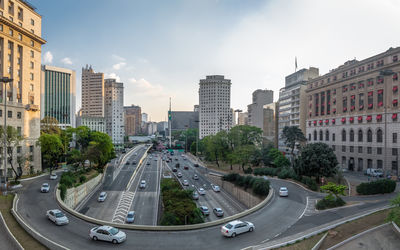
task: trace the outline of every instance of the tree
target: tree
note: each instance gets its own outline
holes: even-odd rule
[[[100,167],[102,167],[106,165],[108,161],[115,157],[115,153],[111,138],[110,139],[109,135],[101,132],[96,131],[92,131],[94,132],[91,132],[91,139],[87,152],[87,159],[88,159],[92,162],[96,163]]]
[[[328,192],[330,196],[335,195],[336,199],[338,199],[340,194],[341,195],[344,196],[345,194],[344,192],[347,188],[347,186],[343,185],[336,184],[331,182],[327,183],[329,184],[320,187],[322,191],[327,192]]]
[[[59,122],[56,118],[49,116],[45,116],[41,121],[41,133],[52,134],[58,134],[58,136],[61,132],[61,130],[59,126]]]
[[[235,149],[235,151],[234,151],[237,158],[236,157],[237,163],[239,163],[241,166],[243,171],[245,171],[244,167],[248,164],[250,163],[252,156],[257,148],[253,145],[244,145]]]
[[[305,175],[310,177],[315,175],[317,183],[319,183],[319,178],[323,176],[327,177],[331,177],[336,173],[337,169],[338,162],[336,156],[331,148],[327,144],[321,143],[311,143],[302,148],[298,163],[295,167],[296,173],[300,175]]]
[[[52,170],[58,166],[58,163],[63,152],[63,146],[61,140],[58,135],[50,134],[42,133],[42,134],[39,138],[38,144],[40,145],[42,153],[42,156],[44,161],[49,168],[50,170],[50,175],[52,172]]]
[[[22,175],[22,169],[19,170],[15,169],[13,155],[14,157],[14,150],[19,144],[23,139],[23,137],[17,129],[11,126],[7,126],[6,131],[5,131],[3,126],[0,126],[0,136],[1,134],[0,144],[3,148],[5,147],[6,149],[8,161],[15,176],[15,180],[18,180]],[[3,140],[4,136],[6,137],[6,141]],[[2,155],[3,153],[4,152],[0,152]]]
[[[293,126],[286,126],[283,128],[282,135],[282,139],[284,139],[286,146],[290,148],[291,150],[292,159],[292,163],[293,165],[294,154],[294,150],[297,143],[305,142],[307,140],[306,139],[303,133],[300,128]]]

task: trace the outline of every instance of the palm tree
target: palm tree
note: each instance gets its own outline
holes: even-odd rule
[[[282,135],[282,139],[286,140],[285,141],[285,145],[290,148],[291,148],[292,161],[292,165],[293,165],[294,159],[294,151],[296,144],[296,143],[305,142],[306,140],[306,138],[300,128],[293,126],[286,126],[283,128]]]

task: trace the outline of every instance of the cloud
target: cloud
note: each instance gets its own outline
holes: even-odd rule
[[[68,57],[66,57],[61,60],[61,61],[63,64],[72,65],[73,64],[72,60]]]
[[[157,84],[153,84],[142,78],[139,80],[134,79],[136,78],[131,78],[127,81],[134,87],[135,91],[138,95],[144,95],[150,97],[164,97],[168,96],[168,95],[161,85]]]
[[[115,54],[112,54],[112,58],[117,61],[126,61],[126,59],[125,58]]]
[[[47,51],[43,56],[43,62],[46,63],[52,63],[53,59],[53,56],[51,52],[49,51]]]
[[[119,70],[125,66],[126,66],[126,63],[125,62],[121,62],[116,64],[115,64],[112,66],[114,70]]]
[[[119,76],[115,73],[105,73],[104,76],[105,79],[112,78],[112,79],[116,79],[117,82],[121,82],[121,80]]]

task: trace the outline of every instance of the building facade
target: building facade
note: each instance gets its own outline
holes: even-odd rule
[[[255,126],[261,129],[263,129],[263,107],[265,104],[269,104],[273,102],[273,91],[271,90],[263,90],[259,89],[255,91],[254,91],[252,95],[252,104],[248,105],[248,124],[252,126]]]
[[[139,106],[132,105],[130,106],[125,106],[124,109],[125,129],[125,136],[129,136],[138,135],[141,133],[141,124],[142,120],[141,107]]]
[[[90,130],[106,133],[106,122],[104,117],[97,117],[83,116],[83,114],[82,110],[80,110],[77,115],[76,120],[76,125],[77,127],[81,126],[85,126],[89,128]]]
[[[75,119],[76,93],[76,76],[75,71],[68,69],[46,65],[42,65],[41,78],[41,110],[40,108],[41,120],[45,117],[54,117],[59,123],[60,128],[64,129],[68,127],[75,127],[76,125]]]
[[[232,116],[230,104],[231,88],[231,80],[225,79],[223,75],[213,75],[209,76],[206,76],[206,79],[201,79],[199,85],[200,85],[199,92],[199,106],[200,110],[199,115],[199,119],[200,123],[199,128],[199,137],[200,139],[206,136],[215,134],[222,130],[229,130],[232,125]]]
[[[0,77],[7,77],[14,80],[8,83],[0,83],[0,124],[4,127],[4,117],[6,117],[6,125],[16,128],[18,132],[24,139],[19,146],[10,148],[12,157],[7,160],[12,160],[12,164],[17,171],[24,174],[37,171],[42,170],[41,159],[41,152],[36,143],[40,135],[40,91],[41,59],[41,46],[47,42],[41,36],[41,17],[30,4],[24,1],[16,0],[12,1],[4,0],[0,2]],[[0,176],[13,176],[14,174],[8,161],[4,166],[4,150],[6,147],[0,141]],[[16,160],[21,157],[27,160],[20,166]]]
[[[96,117],[104,117],[104,99],[105,95],[104,84],[104,74],[95,72],[91,66],[86,65],[86,67],[82,69],[82,112],[83,116]]]
[[[105,102],[104,100],[105,108],[106,132],[111,138],[115,146],[122,145],[124,144],[125,129],[124,110],[123,102],[124,98],[124,92],[123,83],[116,82],[116,79],[106,79],[105,82]]]
[[[148,114],[146,113],[142,113],[142,122],[148,122]]]
[[[292,74],[285,77],[285,87],[280,90],[279,95],[279,110],[278,133],[278,147],[280,151],[286,152],[289,150],[286,147],[282,138],[282,131],[285,126],[295,126],[300,128],[305,135],[305,131],[306,116],[306,94],[305,96],[306,85],[308,81],[319,76],[319,68],[310,67],[309,69],[302,69]]]
[[[246,112],[242,112],[238,114],[238,125],[246,125],[250,124],[248,122],[248,113]]]
[[[199,127],[199,112],[193,111],[171,111],[171,131],[174,131],[185,130],[189,128],[191,129],[195,129]]]
[[[376,168],[383,169],[386,174],[398,175],[398,160],[400,124],[398,118],[400,110],[398,104],[399,100],[400,52],[400,47],[391,48],[385,52],[360,61],[354,60],[349,61],[328,73],[309,82],[306,89],[308,103],[307,108],[307,138],[309,142],[323,142],[329,145],[334,151],[341,167],[353,171],[362,171],[368,168]]]
[[[263,142],[266,143],[272,143],[276,149],[277,147],[278,149],[278,123],[279,115],[278,111],[279,107],[278,102],[274,102],[274,103],[267,104],[263,106]]]

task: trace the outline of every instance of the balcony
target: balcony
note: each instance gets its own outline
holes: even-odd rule
[[[29,104],[28,103],[25,107],[26,110],[29,111],[35,111],[33,112],[39,111],[39,105]]]

